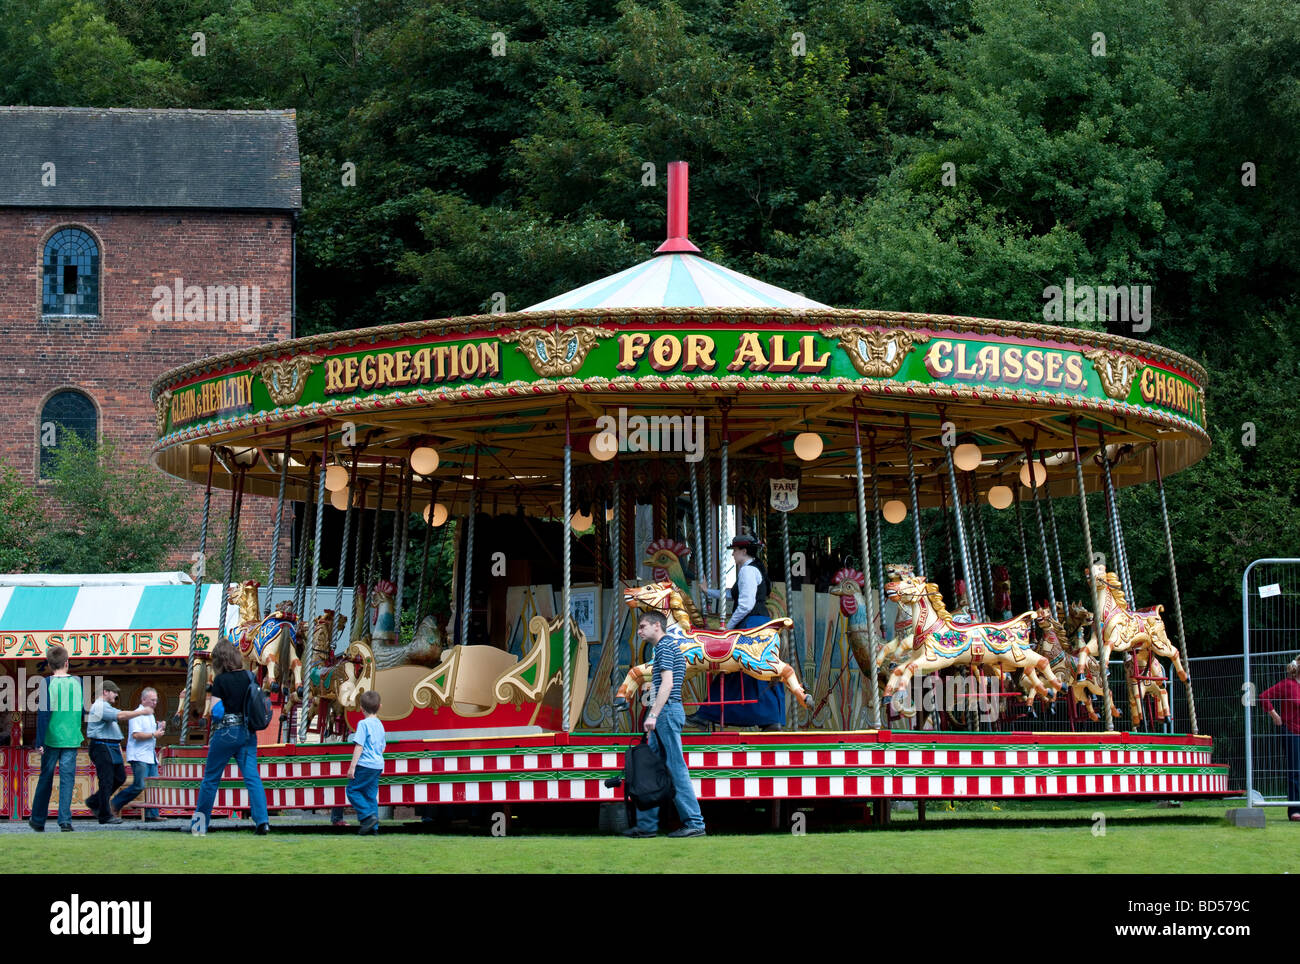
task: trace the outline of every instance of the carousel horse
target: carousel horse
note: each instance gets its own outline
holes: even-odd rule
[[[740,671],[753,678],[766,681],[780,680],[805,708],[812,708],[811,697],[799,682],[794,668],[780,659],[780,630],[792,628],[793,622],[788,618],[775,619],[750,629],[719,630],[697,629],[691,626],[681,593],[672,582],[666,581],[624,589],[624,598],[630,607],[662,612],[678,626],[686,637],[680,645],[685,661],[687,678],[704,671],[723,673]],[[631,668],[616,694],[615,708],[625,708],[632,696],[651,675],[653,664],[647,663]]]
[[[1068,614],[1064,616],[1065,637],[1071,653],[1069,670],[1070,678],[1067,686],[1075,705],[1083,705],[1091,721],[1096,722],[1101,721],[1092,705],[1092,697],[1104,697],[1104,691],[1100,682],[1099,666],[1089,652],[1084,640],[1084,633],[1094,622],[1093,612],[1078,602],[1070,602]],[[1121,715],[1117,707],[1111,706],[1111,715],[1116,718]]]
[[[238,632],[237,643],[247,669],[261,666],[266,671],[261,684],[264,690],[271,690],[278,684],[300,673],[299,658],[296,648],[300,624],[290,602],[286,602],[263,618],[260,613],[259,583],[251,580],[243,583],[230,583],[226,601],[239,607],[239,626],[231,633]]]
[[[1135,730],[1142,724],[1141,699],[1145,696],[1152,697],[1155,707],[1155,722],[1164,722],[1170,715],[1166,673],[1150,647],[1132,650],[1124,656],[1128,673],[1128,692],[1131,724]]]
[[[315,658],[308,680],[308,728],[314,719],[320,718],[322,722],[320,731],[322,738],[330,734],[346,735],[345,708],[339,700],[339,687],[344,678],[344,666],[352,663],[347,657],[335,655],[333,637],[342,631],[347,622],[347,616],[338,615],[336,624],[334,611],[328,609],[314,620],[311,643]]]
[[[894,670],[886,690],[887,697],[907,688],[914,674],[938,671],[954,665],[991,668],[998,676],[1007,671],[1020,670],[1039,695],[1048,696],[1047,687],[1059,689],[1061,684],[1052,672],[1047,659],[1032,650],[1031,628],[1034,612],[1026,612],[1012,620],[1003,622],[956,624],[944,605],[936,585],[919,576],[903,576],[887,585],[886,592],[908,615],[913,648],[908,660]]]
[[[1159,657],[1171,660],[1180,680],[1187,682],[1187,674],[1182,665],[1177,648],[1169,640],[1161,615],[1164,606],[1159,605],[1143,610],[1130,610],[1117,576],[1098,566],[1091,571],[1101,605],[1100,652],[1098,635],[1095,626],[1093,636],[1087,646],[1088,654],[1104,663],[1109,661],[1112,652],[1125,652],[1150,649]]]

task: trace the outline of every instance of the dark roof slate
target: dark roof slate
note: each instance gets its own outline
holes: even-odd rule
[[[295,110],[251,111],[45,107],[0,107],[0,207],[120,207],[301,210],[301,185]],[[54,186],[41,183],[47,161],[54,163]]]

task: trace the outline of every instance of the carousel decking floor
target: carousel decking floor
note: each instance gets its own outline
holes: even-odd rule
[[[1211,762],[1211,737],[1139,733],[967,733],[872,730],[685,733],[683,742],[697,794],[701,800],[1029,799],[1127,797],[1229,797],[1228,767]],[[624,748],[640,740],[640,734],[612,733],[545,734],[395,742],[388,744],[379,794],[380,805],[572,802],[622,801],[622,789],[605,787],[605,779],[622,774]],[[343,743],[262,746],[258,764],[271,810],[348,806],[344,790],[353,746]],[[149,803],[166,808],[192,808],[202,776],[205,748],[171,748],[162,755],[159,778],[150,782]],[[246,810],[247,794],[233,764],[223,775],[216,804],[217,810]]]

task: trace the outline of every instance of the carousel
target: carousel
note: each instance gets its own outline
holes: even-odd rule
[[[1211,738],[1198,732],[1191,680],[1182,684],[1189,732],[1173,733],[1166,673],[1184,678],[1187,655],[1163,480],[1205,455],[1204,370],[1177,352],[1100,332],[986,319],[832,308],[709,262],[688,238],[686,165],[670,165],[668,238],[649,261],[523,310],[337,332],[207,358],[163,375],[155,385],[157,466],[205,489],[204,521],[196,543],[206,558],[210,513],[226,510],[234,525],[220,565],[240,624],[222,626],[281,706],[259,755],[271,809],[346,806],[347,729],[360,719],[359,693],[378,690],[389,742],[380,804],[618,801],[623,748],[638,739],[650,658],[636,638],[636,611],[658,609],[687,632],[687,758],[700,799],[840,800],[1227,795],[1227,768],[1211,762]],[[1134,484],[1158,487],[1168,555],[1169,596],[1134,601],[1117,492]],[[204,654],[190,651],[180,746],[168,751],[151,799],[161,806],[192,806],[202,772]],[[268,612],[260,587],[232,571],[233,541],[245,495],[276,499],[270,578],[291,567],[294,599]],[[846,519],[838,540],[854,557],[819,580],[791,539],[791,513]],[[278,558],[288,503],[302,507],[294,560]],[[222,781],[218,809],[248,805],[233,769]],[[760,566],[757,599],[738,595],[739,566]],[[882,526],[907,534],[886,554]],[[341,612],[344,586],[356,588],[350,612]],[[1002,511],[1015,517],[1015,529],[993,524]],[[1061,727],[1035,726],[1049,708]],[[1011,546],[989,535],[1014,530]]]

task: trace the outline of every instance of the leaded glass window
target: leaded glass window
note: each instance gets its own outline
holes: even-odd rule
[[[68,432],[75,434],[87,445],[94,446],[97,441],[97,414],[93,402],[83,393],[72,390],[64,390],[56,393],[47,400],[42,410],[38,433],[40,452],[40,478],[49,477],[53,464],[55,451],[64,443]]]
[[[94,240],[87,232],[74,228],[64,228],[52,235],[45,245],[43,268],[43,314],[59,316],[95,316],[99,314],[99,250]]]

